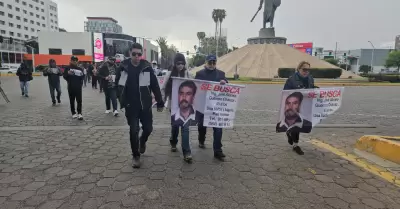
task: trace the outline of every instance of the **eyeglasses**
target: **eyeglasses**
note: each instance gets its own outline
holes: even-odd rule
[[[216,65],[216,61],[208,61],[207,63],[210,65]]]
[[[184,65],[184,63],[182,62],[177,62],[176,65]]]
[[[142,53],[132,52],[132,56],[135,56],[133,57],[138,56],[140,56],[138,57],[142,56]]]

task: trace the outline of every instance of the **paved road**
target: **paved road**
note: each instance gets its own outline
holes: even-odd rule
[[[149,141],[148,150],[143,157],[143,168],[133,171],[129,154],[128,131],[124,128],[125,118],[104,115],[103,95],[88,88],[84,90],[84,111],[85,121],[78,122],[70,119],[66,90],[64,87],[63,104],[57,107],[51,107],[46,80],[38,76],[32,83],[30,98],[21,98],[16,78],[0,78],[12,103],[6,104],[0,99],[0,208],[35,208],[39,209],[72,208],[103,208],[243,208],[341,208],[385,208],[398,209],[400,204],[400,189],[329,152],[318,148],[307,142],[301,143],[307,155],[299,156],[292,152],[283,135],[274,133],[274,129],[267,125],[276,122],[280,85],[249,85],[240,101],[236,124],[243,124],[225,131],[223,138],[224,149],[229,158],[223,163],[213,160],[211,142],[207,141],[208,150],[197,150],[197,131],[191,131],[191,143],[193,148],[194,164],[190,165],[184,163],[179,153],[170,153],[168,142],[169,134],[167,113],[155,113],[156,128]],[[358,136],[366,132],[375,133],[395,134],[399,129],[400,109],[395,107],[399,102],[398,93],[400,89],[395,87],[348,87],[346,91],[343,107],[338,113],[327,120],[324,124],[371,124],[378,127],[373,129],[315,129],[310,137],[317,137],[337,147],[349,149]],[[34,126],[43,130],[33,130]]]

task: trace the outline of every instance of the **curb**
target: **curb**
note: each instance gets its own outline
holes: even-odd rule
[[[372,135],[367,135],[362,137],[357,141],[356,146],[357,149],[371,153],[380,157],[381,158],[391,161],[395,163],[400,164],[400,144],[399,137],[382,136]]]

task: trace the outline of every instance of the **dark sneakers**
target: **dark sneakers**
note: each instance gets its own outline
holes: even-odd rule
[[[214,152],[214,157],[219,160],[221,161],[225,161],[224,160],[226,156],[222,151],[218,152]]]
[[[135,168],[140,168],[141,164],[140,161],[140,157],[133,157],[132,160],[132,167]]]
[[[140,143],[140,147],[139,152],[142,154],[144,154],[146,150],[146,143]]]
[[[294,148],[293,146],[293,151],[294,151],[299,155],[304,155],[304,153],[300,147],[299,146],[295,146]]]
[[[288,143],[291,145],[293,145],[293,140],[290,133],[287,133]]]
[[[199,141],[199,148],[204,149],[205,149],[205,144],[203,140],[203,142]]]

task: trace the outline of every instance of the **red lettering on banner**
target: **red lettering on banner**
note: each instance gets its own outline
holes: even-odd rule
[[[203,83],[201,86],[201,90],[205,91],[213,89],[212,88],[212,84]]]
[[[216,91],[223,92],[227,92],[233,94],[238,94],[240,93],[240,89],[239,87],[225,86],[215,85],[213,90]]]
[[[319,93],[319,97],[321,98],[325,98],[340,97],[341,95],[341,91],[339,90],[332,90],[328,91],[320,91]]]
[[[317,96],[318,95],[314,92],[309,92],[308,94],[308,98],[316,98]]]

